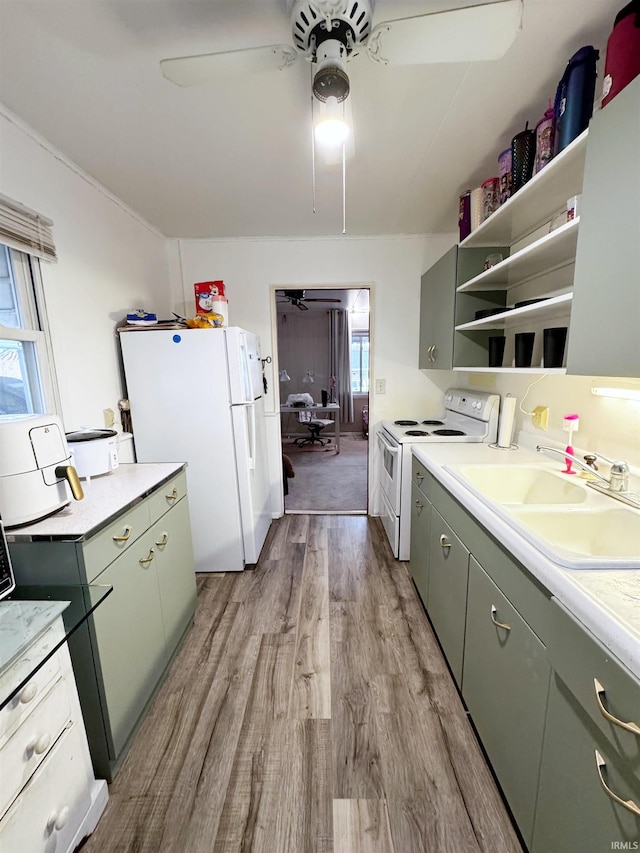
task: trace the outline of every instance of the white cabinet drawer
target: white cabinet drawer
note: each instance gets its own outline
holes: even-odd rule
[[[0,762],[2,766],[0,777],[0,816],[5,811],[45,758],[71,718],[67,689],[64,681],[60,679],[53,686],[15,732],[6,742],[0,752]]]
[[[74,723],[69,725],[11,808],[0,822],[0,850],[10,853],[62,853],[68,849],[91,804],[91,782],[90,763],[82,728]]]
[[[55,652],[9,702],[0,710],[0,747],[8,736],[12,734],[20,723],[40,701],[46,688],[60,673],[60,654]],[[54,626],[45,632],[0,678],[0,695],[8,695],[28,674],[33,669],[34,661],[40,660],[60,642],[63,636],[62,630]]]

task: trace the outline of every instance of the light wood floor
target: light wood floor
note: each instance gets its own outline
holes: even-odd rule
[[[288,515],[273,524],[258,568],[237,575],[198,575],[199,599],[196,620],[110,790],[109,806],[82,853],[129,851],[312,853],[517,853],[522,850],[404,565],[393,560],[378,520],[357,516],[316,516]]]

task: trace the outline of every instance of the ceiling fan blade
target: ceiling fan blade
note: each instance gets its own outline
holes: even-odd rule
[[[342,299],[322,298],[305,298],[304,302],[325,303],[341,303]]]
[[[431,63],[464,62],[498,59],[504,55],[521,29],[523,4],[521,0],[501,0],[497,2],[381,23],[374,28],[367,42],[367,52],[371,59],[382,64],[398,64],[402,65]]]
[[[289,45],[270,45],[261,47],[193,56],[165,59],[160,62],[161,72],[165,78],[182,87],[194,86],[237,75],[283,69],[293,64],[298,56],[298,52]]]

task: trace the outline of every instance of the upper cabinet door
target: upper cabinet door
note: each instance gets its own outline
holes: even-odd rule
[[[640,76],[593,117],[589,130],[574,280],[574,290],[567,358],[567,372],[574,374],[639,377],[640,371]]]
[[[422,277],[421,282],[419,367],[425,369],[451,369],[453,364],[453,335],[458,247],[454,246],[431,267]]]

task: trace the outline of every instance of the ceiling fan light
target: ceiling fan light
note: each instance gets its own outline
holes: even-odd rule
[[[349,134],[349,126],[341,119],[336,118],[323,120],[315,126],[315,137],[318,144],[325,146],[332,147],[340,145],[346,140]]]

